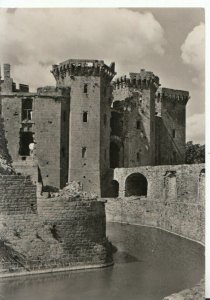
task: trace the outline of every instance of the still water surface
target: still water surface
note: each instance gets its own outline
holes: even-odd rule
[[[11,300],[113,300],[160,300],[165,296],[183,289],[191,287],[199,281],[204,273],[204,248],[200,245],[158,229],[138,226],[109,223],[107,226],[107,235],[112,242],[115,248],[114,258],[115,266],[107,268],[85,271],[70,272],[23,277],[8,279],[0,279],[0,299]]]

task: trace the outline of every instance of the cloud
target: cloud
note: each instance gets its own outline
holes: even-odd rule
[[[51,75],[46,76],[44,72],[49,72],[50,64],[60,62],[69,58],[84,58],[103,59],[107,62],[115,61],[119,72],[126,72],[130,69],[129,66],[136,65],[137,62],[150,55],[159,56],[163,56],[165,42],[163,29],[159,23],[150,12],[142,13],[136,12],[126,9],[119,9],[115,8],[109,9],[70,9],[19,9],[12,13],[7,13],[5,9],[0,9],[0,38],[1,42],[0,47],[1,61],[13,64],[14,73],[17,80],[22,82],[26,76],[28,82],[33,86],[54,83]]]
[[[205,27],[204,23],[201,23],[201,24],[193,28],[193,29],[187,36],[182,46],[181,47],[181,55],[183,62],[191,67],[192,69],[198,73],[198,77],[197,75],[196,78],[199,78],[200,75],[204,76],[205,54]],[[194,82],[195,84],[196,80],[194,77]]]
[[[193,115],[187,118],[187,124],[186,129],[187,127],[186,134],[186,140],[188,141],[192,141],[195,143],[204,144],[205,142],[205,115],[203,114],[193,114]]]

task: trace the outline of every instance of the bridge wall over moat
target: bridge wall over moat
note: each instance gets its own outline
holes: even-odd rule
[[[107,221],[118,222],[123,222],[131,224],[135,224],[158,227],[194,240],[204,243],[205,225],[205,168],[204,164],[196,164],[192,165],[182,165],[154,166],[130,168],[119,168],[114,170],[114,176],[115,184],[119,185],[119,196],[115,198],[107,198],[106,211]]]

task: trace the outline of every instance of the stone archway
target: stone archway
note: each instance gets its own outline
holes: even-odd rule
[[[125,195],[126,197],[133,196],[147,196],[147,191],[148,183],[146,178],[143,174],[139,173],[133,173],[126,178],[125,187]]]

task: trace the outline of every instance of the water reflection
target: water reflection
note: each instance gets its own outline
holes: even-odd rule
[[[107,224],[107,234],[112,242],[114,255],[115,266],[103,269],[70,272],[53,274],[32,276],[9,279],[4,279],[0,281],[0,299],[13,300],[91,300],[106,300],[119,299],[126,300],[130,299],[135,300],[158,300],[172,293],[192,286],[199,281],[204,272],[204,251],[203,247],[197,244],[157,229],[137,226],[114,224]]]

